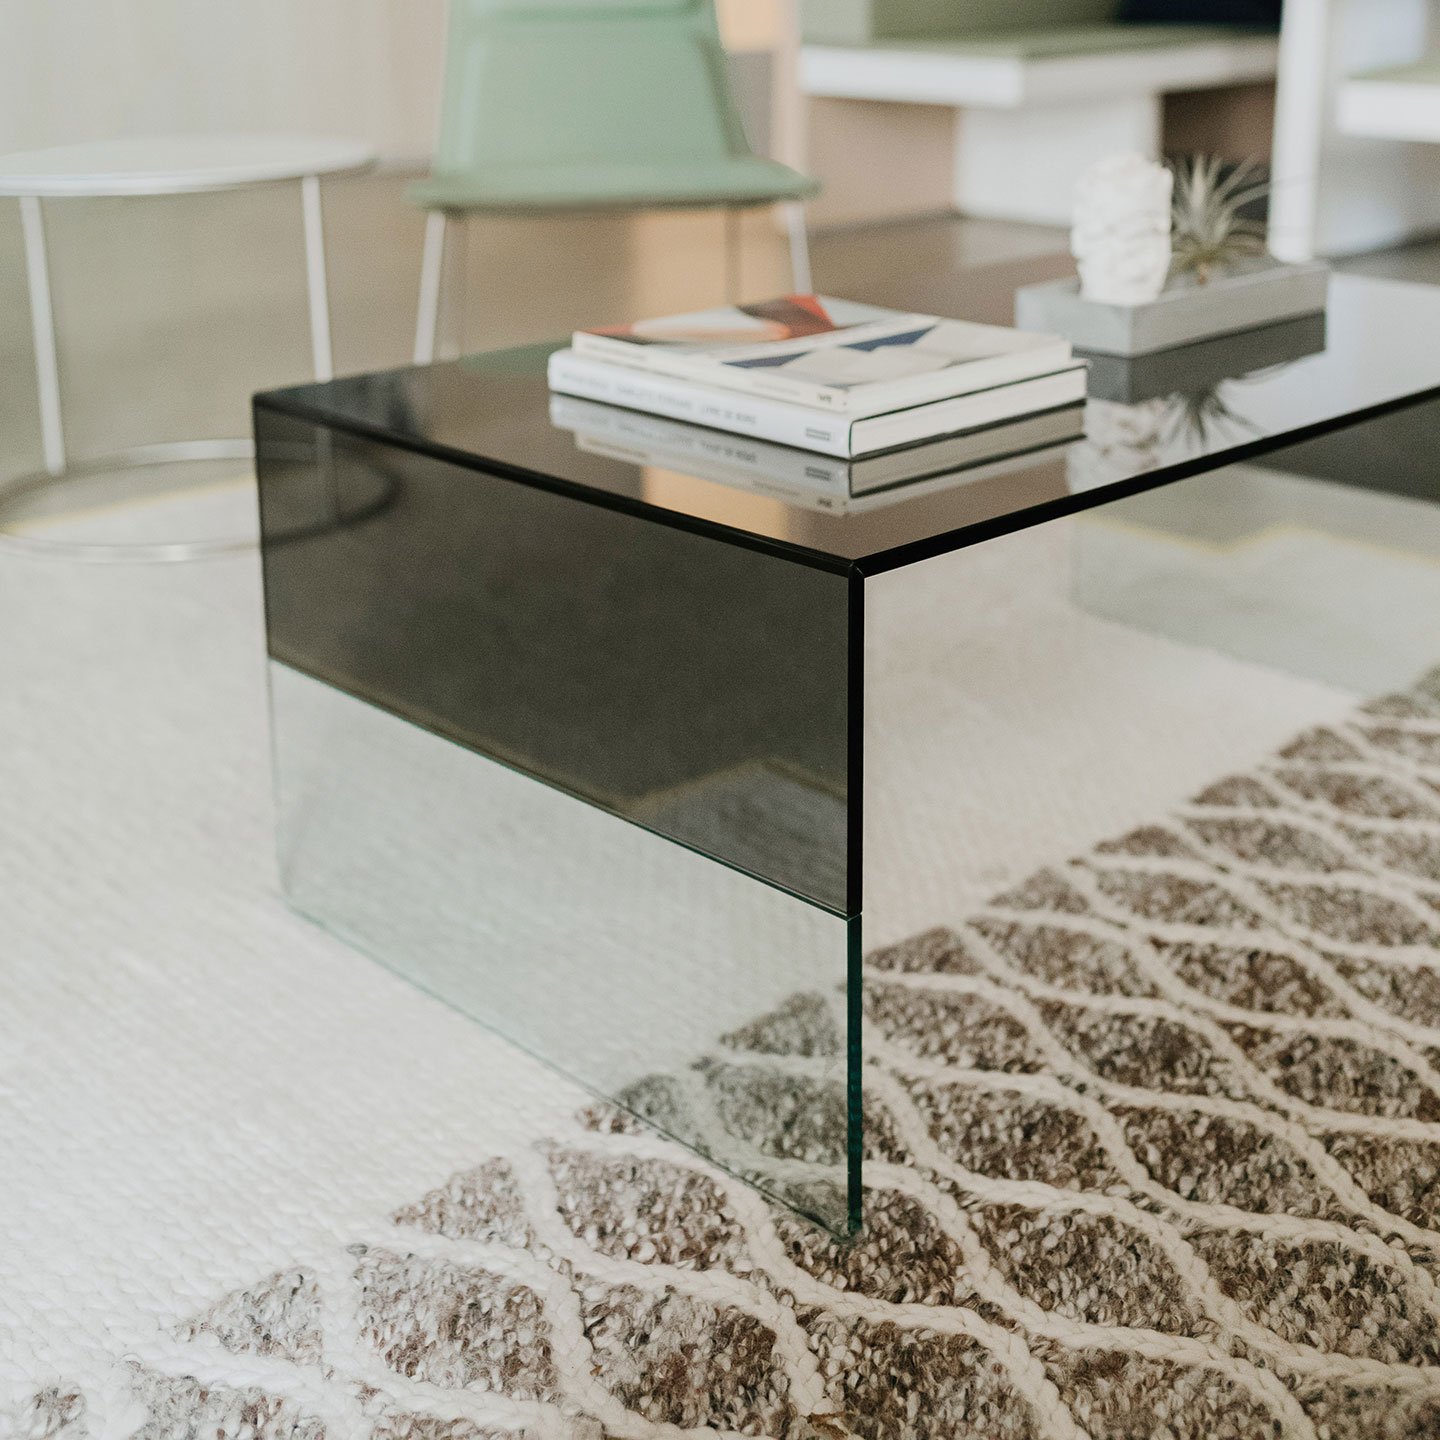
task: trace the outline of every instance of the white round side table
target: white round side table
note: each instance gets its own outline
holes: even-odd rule
[[[221,135],[119,139],[0,155],[0,197],[18,198],[20,204],[38,384],[44,470],[18,479],[0,489],[0,502],[68,478],[173,462],[250,458],[254,448],[250,440],[203,439],[142,446],[77,463],[67,459],[42,201],[67,198],[142,197],[225,190],[286,181],[300,182],[313,361],[316,379],[331,379],[333,370],[320,182],[322,177],[365,170],[376,159],[370,147],[351,140],[316,137]],[[56,540],[7,530],[0,518],[0,540],[11,545],[93,559],[184,560],[249,546],[252,541],[212,540],[166,544],[102,544]]]

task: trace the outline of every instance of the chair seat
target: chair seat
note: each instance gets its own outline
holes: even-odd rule
[[[820,188],[813,180],[777,162],[754,156],[735,156],[669,165],[646,163],[488,166],[457,175],[435,174],[410,188],[410,200],[425,209],[461,212],[485,210],[522,212],[628,208],[692,208],[757,205],[807,198]]]

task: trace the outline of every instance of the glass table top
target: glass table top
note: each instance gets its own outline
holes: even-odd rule
[[[1328,313],[1136,358],[1091,357],[1088,404],[1047,433],[1017,431],[1011,443],[1025,448],[979,463],[865,491],[843,462],[785,450],[785,463],[717,468],[627,425],[630,413],[550,394],[544,375],[550,345],[489,352],[450,362],[291,388],[258,397],[256,404],[588,502],[719,537],[826,569],[876,573],[1280,448],[1440,393],[1440,288],[1343,274],[1332,276]],[[911,285],[904,302],[967,318],[1006,321],[1016,285],[1069,272],[1069,257],[1058,256],[969,276]],[[664,421],[705,446],[721,433]]]

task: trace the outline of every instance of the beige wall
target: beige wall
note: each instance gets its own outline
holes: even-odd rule
[[[823,182],[824,190],[809,206],[813,223],[826,225],[938,212],[952,208],[955,111],[949,107],[835,99],[810,99],[806,111],[808,154],[804,167]]]
[[[368,139],[390,163],[422,162],[430,153],[437,119],[446,0],[0,0],[0,152],[123,135],[255,130],[345,134]],[[719,0],[718,9],[727,44],[742,50],[771,49],[786,42],[789,0]],[[793,150],[793,114],[777,114],[777,133]]]
[[[445,0],[0,0],[0,151],[123,135],[249,130],[337,133],[369,139],[387,159],[406,161],[429,155],[434,132]]]

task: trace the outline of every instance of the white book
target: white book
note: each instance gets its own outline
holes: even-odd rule
[[[550,396],[550,422],[573,433],[578,448],[638,465],[670,469],[807,504],[816,509],[844,513],[855,500],[884,492],[903,499],[919,480],[939,477],[968,478],[968,468],[1050,447],[1083,436],[1083,406],[1070,406],[859,460],[844,460],[559,393]]]
[[[1058,371],[1072,362],[1071,344],[1059,337],[998,326],[898,311],[821,296],[787,296],[751,305],[735,306],[575,332],[571,346],[577,354],[739,393],[777,399],[858,419],[924,404]]]
[[[547,374],[552,390],[847,459],[877,453],[1043,411],[1077,403],[1086,397],[1085,366],[1075,363],[1058,372],[880,415],[860,417],[838,415],[760,396],[743,394],[599,360],[565,349],[551,354]]]

